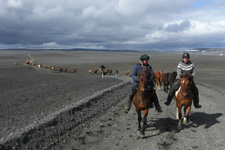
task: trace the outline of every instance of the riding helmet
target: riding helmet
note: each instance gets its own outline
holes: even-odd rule
[[[186,52],[182,55],[182,58],[186,58],[190,59],[190,54]]]
[[[150,58],[147,54],[143,54],[142,56],[141,54],[140,60],[149,60]]]

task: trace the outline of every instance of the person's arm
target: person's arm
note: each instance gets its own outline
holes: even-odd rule
[[[179,66],[180,62],[177,67],[177,75],[176,79],[180,79],[181,69],[180,64]]]
[[[150,65],[149,70],[151,73],[151,80],[150,78],[151,86],[154,87],[155,87],[154,82],[155,75],[154,74],[153,69]]]
[[[131,74],[132,79],[135,81],[137,81],[138,78],[137,73],[137,64],[133,69],[132,73]]]
[[[195,75],[195,66],[193,64],[192,73],[193,78]]]

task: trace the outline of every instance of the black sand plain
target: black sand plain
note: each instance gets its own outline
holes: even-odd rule
[[[225,91],[225,56],[219,54],[223,52],[197,53],[191,53],[191,61],[196,65],[196,75],[195,80],[200,92],[200,101],[203,106],[201,109],[192,108],[191,123],[178,132],[176,131],[175,108],[175,101],[170,107],[163,104],[166,99],[167,95],[163,90],[156,90],[163,110],[160,114],[151,109],[148,118],[149,122],[148,137],[144,139],[136,139],[137,121],[137,117],[134,106],[127,116],[122,111],[130,90],[130,84],[126,84],[108,95],[101,97],[101,100],[106,102],[107,108],[102,109],[100,113],[96,113],[98,109],[99,105],[84,107],[87,114],[95,114],[94,116],[90,115],[86,120],[82,120],[82,115],[80,116],[82,121],[65,132],[54,134],[54,138],[49,136],[53,135],[46,131],[34,132],[32,138],[46,137],[46,142],[42,139],[35,143],[36,139],[31,140],[27,137],[21,136],[22,140],[18,142],[12,141],[7,143],[6,141],[20,136],[14,134],[22,133],[29,126],[34,124],[54,113],[59,111],[79,101],[95,94],[103,90],[127,81],[131,81],[130,77],[127,77],[124,72],[127,70],[131,70],[138,61],[140,56],[143,52],[118,52],[86,51],[6,51],[0,51],[0,62],[1,76],[0,85],[1,90],[0,103],[0,135],[2,149],[109,149],[147,149],[184,149],[220,149],[224,148],[223,128],[224,117],[223,117],[225,105],[224,101]],[[151,57],[149,62],[152,66],[154,71],[161,70],[168,72],[176,71],[176,66],[181,59],[182,53],[150,52],[145,52]],[[26,62],[29,56],[37,64],[47,65],[57,67],[77,69],[76,73],[68,73],[55,71],[35,66],[27,67]],[[112,75],[107,75],[103,78],[98,74],[89,74],[88,70],[92,69],[94,70],[99,69],[99,65],[105,65],[106,69],[113,69]],[[118,70],[118,76],[115,76],[115,70]],[[67,126],[68,122],[62,125]],[[53,131],[58,131],[58,127]],[[54,127],[53,123],[50,127]]]

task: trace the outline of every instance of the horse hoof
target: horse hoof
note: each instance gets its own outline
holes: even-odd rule
[[[145,138],[145,136],[139,129],[137,132],[138,136],[137,139],[141,139]]]
[[[183,121],[179,120],[177,128],[179,130],[181,130],[182,127],[181,122]]]
[[[182,128],[181,125],[178,125],[177,128],[179,130],[183,129]]]
[[[187,124],[187,120],[184,116],[183,120],[183,124]]]
[[[143,135],[139,135],[138,134],[137,139],[144,139],[146,137]]]

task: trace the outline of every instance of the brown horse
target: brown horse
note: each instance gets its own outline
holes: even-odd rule
[[[163,75],[164,74],[162,70],[160,70],[154,73],[155,77],[156,85],[157,85],[157,89],[160,90],[161,88],[162,79]]]
[[[168,86],[170,85],[169,82],[170,73],[164,73],[162,77],[162,81],[164,86],[164,92],[168,92]]]
[[[130,70],[126,70],[125,73],[127,76],[130,76]]]
[[[147,90],[147,86],[150,81],[155,77],[152,77],[150,72],[149,71],[145,71],[141,73],[138,73],[139,78],[138,83],[139,81],[139,87],[134,97],[133,98],[133,104],[135,105],[137,114],[138,116],[138,134],[140,134],[141,138],[144,138],[145,136],[145,129],[147,125],[147,120],[148,110],[152,101],[151,102],[149,91]],[[143,124],[142,129],[141,126],[141,119],[142,121],[141,111],[144,111]]]
[[[172,75],[170,79],[173,86],[173,84],[176,78],[177,74],[177,73],[178,72],[174,71],[170,74]]]
[[[60,72],[62,71],[62,68],[60,67],[59,66],[57,70]]]
[[[168,92],[169,87],[170,85],[170,89],[171,88],[176,78],[176,74],[175,73],[177,72],[173,73],[175,72],[171,73],[166,72],[168,73],[164,73],[162,77],[162,81],[164,86],[164,92]]]
[[[190,121],[190,112],[192,103],[193,95],[190,85],[193,80],[193,78],[191,74],[182,74],[184,75],[180,75],[181,80],[180,81],[180,85],[181,85],[179,89],[176,93],[176,99],[177,115],[177,119],[179,119],[178,126],[176,127],[180,130],[182,128],[181,123],[182,125],[182,115],[181,110],[182,112],[182,107],[184,107],[183,111],[184,111],[183,123],[185,124]]]
[[[98,70],[94,70],[94,73],[97,74]]]

